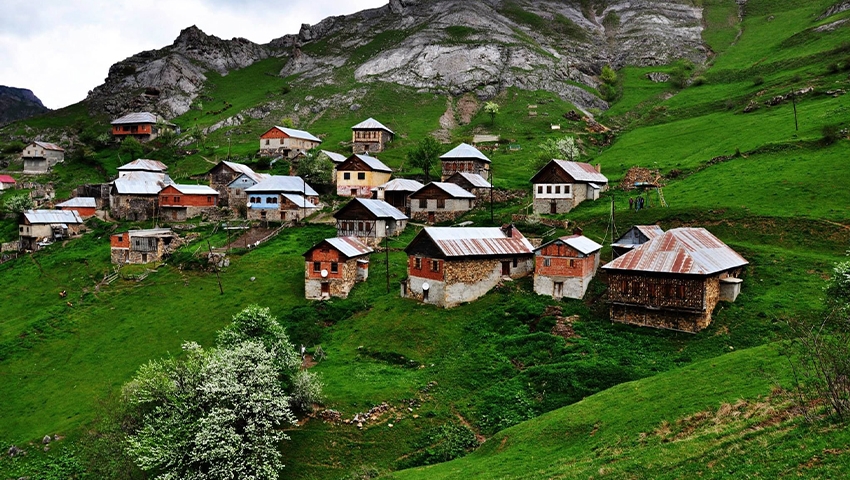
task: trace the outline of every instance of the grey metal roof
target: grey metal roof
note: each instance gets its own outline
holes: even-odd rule
[[[366,120],[352,127],[352,130],[373,130],[377,129],[384,130],[394,135],[394,132],[373,118],[370,117]]]
[[[60,207],[77,207],[96,208],[96,199],[92,197],[75,197],[60,203],[55,206]]]
[[[433,185],[438,188],[444,191],[454,198],[475,198],[475,195],[467,191],[458,185],[452,183],[444,182],[432,182],[428,185]],[[429,186],[427,185],[423,187],[423,189]]]
[[[305,208],[314,209],[319,207],[311,203],[311,202],[301,195],[289,193],[283,193],[282,196],[287,199],[293,203],[299,208]]]
[[[208,186],[204,185],[189,185],[173,184],[169,186],[173,187],[183,194],[190,195],[219,195],[218,191]]]
[[[482,160],[489,163],[492,161],[476,148],[466,143],[462,143],[440,157],[441,160],[464,159],[474,158]]]
[[[244,176],[252,180],[255,185],[271,177],[272,175],[253,172],[249,173],[242,173],[231,181],[227,186],[229,188],[241,178]]]
[[[46,142],[36,141],[35,140],[34,144],[39,146],[47,150],[61,151],[65,152],[63,148],[55,144]]]
[[[571,247],[584,254],[589,254],[602,249],[602,245],[582,235],[570,236],[562,237],[559,239]]]
[[[528,240],[515,228],[511,226],[512,234],[509,238],[501,227],[471,227],[467,228],[451,227],[425,227],[422,232],[431,238],[444,255],[451,257],[476,256],[496,256],[529,254],[533,253],[533,247]]]
[[[278,126],[275,126],[275,128],[283,132],[290,137],[295,138],[304,139],[314,141],[320,143],[323,141],[306,131],[290,128]]]
[[[132,171],[155,172],[165,172],[168,168],[168,166],[161,162],[155,160],[145,159],[138,159],[121,166],[117,168],[118,171]]]
[[[377,171],[392,172],[392,169],[383,163],[377,158],[362,154],[355,154],[351,157],[356,157],[368,165],[372,170]]]
[[[255,173],[249,166],[243,164],[232,162],[226,161],[222,161],[223,165],[224,164],[236,172],[247,175],[250,178],[257,182],[258,182],[267,177],[267,175]]]
[[[30,224],[80,224],[84,222],[77,211],[71,210],[29,210],[23,213],[25,217]]]
[[[704,228],[677,228],[672,229],[606,264],[603,268],[613,270],[626,270],[664,273],[708,275],[740,267],[749,264],[746,260]]]
[[[335,237],[326,239],[324,240],[349,258],[368,254],[373,252],[373,249],[359,241],[356,237]]]
[[[131,230],[126,233],[131,237],[166,237],[175,235],[170,228],[155,228],[153,229]]]
[[[552,159],[557,165],[574,179],[580,182],[593,182],[603,184],[608,184],[608,178],[598,172],[594,166],[587,163],[561,160],[557,159]]]
[[[371,191],[378,191],[378,188],[382,188],[386,191],[403,191],[414,192],[420,189],[424,186],[422,183],[415,180],[399,178],[395,178],[384,184],[379,187],[372,188]]]
[[[157,117],[155,114],[148,112],[133,112],[135,113],[130,113],[112,121],[111,125],[128,124],[148,123],[152,124],[157,123]]]
[[[318,196],[317,192],[299,176],[286,176],[272,175],[253,186],[244,190],[249,193],[300,193],[309,196]]]
[[[405,220],[409,218],[406,215],[388,203],[382,200],[355,198],[350,202],[358,202],[379,218],[391,218],[395,220]]]
[[[118,193],[128,195],[157,195],[164,187],[174,183],[167,174],[138,171],[132,171],[112,182]]]
[[[479,188],[490,188],[491,184],[479,174],[464,172],[457,172],[451,176],[458,175],[464,178],[471,183],[474,187]]]
[[[343,155],[338,153],[325,150],[321,150],[321,153],[324,153],[333,163],[338,164],[344,162],[347,158]]]

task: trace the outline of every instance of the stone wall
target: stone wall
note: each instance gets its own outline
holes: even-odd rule
[[[329,297],[346,298],[357,281],[357,263],[355,259],[351,259],[339,264],[340,274],[338,278],[311,278],[310,274],[312,267],[312,262],[305,262],[305,298],[313,300],[320,300],[328,297],[322,295],[321,288],[323,283],[329,284]]]
[[[406,291],[402,295],[427,303],[449,308],[463,303],[472,301],[486,294],[502,280],[502,261],[510,262],[510,278],[518,278],[528,275],[533,268],[533,260],[531,256],[517,258],[517,266],[513,267],[513,257],[492,259],[448,260],[444,261],[441,266],[445,280],[441,282],[434,279],[414,276],[412,271],[405,285]],[[430,288],[426,299],[422,288],[422,283],[429,282]],[[427,269],[427,264],[422,266]]]
[[[539,294],[544,295],[551,296],[556,299],[565,298],[582,299],[590,283],[592,276],[580,277],[563,277],[539,275],[534,274],[534,291]],[[556,282],[563,283],[560,292],[556,291],[555,286]]]

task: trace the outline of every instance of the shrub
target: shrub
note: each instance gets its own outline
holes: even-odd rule
[[[694,86],[698,86],[703,85],[707,83],[707,81],[706,77],[702,76],[698,76],[693,79],[692,84]]]
[[[764,82],[764,77],[759,75],[759,76],[754,77],[752,81],[753,85],[756,86],[762,85]]]
[[[841,138],[841,128],[837,125],[825,125],[822,129],[822,142],[827,145],[833,144]]]

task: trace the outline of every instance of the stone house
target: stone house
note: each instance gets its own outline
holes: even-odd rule
[[[119,139],[131,136],[142,142],[145,142],[153,140],[166,131],[175,131],[176,125],[165,121],[161,116],[148,112],[137,112],[128,114],[116,119],[111,122],[111,132],[114,137]]]
[[[492,186],[487,180],[478,174],[463,172],[457,172],[445,180],[446,183],[452,183],[457,185],[469,192],[472,193],[479,199],[489,198]]]
[[[111,249],[111,261],[115,264],[144,264],[162,261],[164,256],[173,252],[180,244],[178,236],[168,228],[159,228],[144,230],[135,230],[111,235],[110,239]]]
[[[442,169],[441,172],[441,181],[445,181],[456,172],[474,173],[488,179],[491,160],[476,148],[465,143],[462,143],[440,157]]]
[[[75,211],[79,214],[81,218],[86,219],[95,215],[97,208],[96,199],[92,197],[75,197],[60,203],[55,206],[60,210],[67,211]]]
[[[45,142],[35,141],[24,148],[22,153],[23,165],[23,173],[28,174],[40,174],[49,172],[55,164],[60,163],[64,161],[64,149],[55,144]]]
[[[300,177],[294,176],[270,176],[255,185],[244,190],[247,197],[248,218],[252,220],[282,222],[297,221],[317,211],[320,205],[318,193]]]
[[[600,192],[608,189],[608,179],[593,166],[587,163],[575,162],[554,159],[544,166],[531,180],[533,187],[533,211],[538,214],[560,214],[569,212],[584,200],[598,200]]]
[[[373,118],[370,118],[352,127],[353,154],[367,154],[378,153],[384,150],[387,144],[393,140],[394,136],[394,132]]]
[[[535,250],[534,291],[539,294],[551,296],[556,299],[564,297],[578,299],[583,297],[600,263],[600,251],[603,246],[582,235],[572,235],[559,238],[542,245]]]
[[[249,181],[241,183],[236,185],[238,191],[244,195],[244,189],[254,185],[262,179],[260,174],[255,173],[251,168],[246,165],[227,161],[221,161],[210,169],[205,175],[211,188],[215,189],[219,194],[218,200],[220,206],[230,206],[231,183],[241,177]]]
[[[355,284],[367,280],[369,269],[369,256],[374,250],[354,237],[337,237],[323,240],[304,253],[305,261],[305,298],[312,300],[323,300],[331,297],[346,298]]]
[[[136,172],[150,173],[163,175],[167,173],[168,166],[161,162],[156,160],[144,159],[138,159],[123,165],[117,168],[119,179],[129,174]]]
[[[117,219],[135,221],[143,221],[155,217],[158,212],[159,192],[168,185],[173,184],[171,178],[166,174],[141,171],[130,171],[122,174],[112,182],[110,193],[110,210],[111,216]]]
[[[663,229],[657,225],[635,225],[611,244],[613,257],[616,258],[660,235],[664,233]]]
[[[409,200],[409,196],[423,187],[424,185],[418,181],[409,179],[395,178],[384,184],[372,189],[372,198],[385,201],[407,215],[410,216]]]
[[[694,333],[707,327],[711,322],[711,314],[719,301],[734,301],[741,289],[740,275],[748,262],[736,252],[703,228],[674,228],[635,248],[602,267],[608,274],[608,295],[611,321]]]
[[[426,222],[430,224],[452,221],[473,208],[476,199],[475,195],[452,183],[440,182],[431,182],[409,196],[411,217],[415,221]]]
[[[160,217],[165,220],[182,221],[202,215],[216,208],[219,194],[217,190],[205,185],[188,185],[172,184],[163,188],[159,193],[159,199]]]
[[[383,239],[388,236],[398,236],[405,229],[408,217],[396,208],[381,200],[354,198],[333,215],[336,220],[337,232],[337,237],[355,237],[365,244],[373,247],[378,246]]]
[[[20,249],[34,251],[45,245],[79,234],[84,227],[83,218],[75,211],[51,210],[28,210],[22,214],[22,220],[19,226]]]
[[[376,158],[361,154],[354,154],[338,165],[336,174],[337,196],[371,198],[372,194],[371,189],[387,183],[392,175],[392,170]]]
[[[14,178],[8,175],[0,175],[0,191],[15,188],[16,182]]]
[[[425,227],[404,250],[408,255],[408,277],[402,283],[401,296],[447,308],[472,301],[484,295],[506,278],[515,279],[529,275],[533,271],[534,247],[512,224],[502,227],[472,228],[444,227]]]
[[[282,156],[288,158],[294,158],[318,146],[323,141],[306,131],[278,126],[274,126],[260,136],[260,156]]]

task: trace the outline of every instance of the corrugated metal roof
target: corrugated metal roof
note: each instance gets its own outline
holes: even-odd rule
[[[668,231],[607,264],[602,268],[616,270],[627,270],[666,273],[708,275],[747,265],[747,261],[737,253],[704,228],[677,228]]]
[[[634,228],[638,229],[642,233],[650,240],[656,237],[664,234],[664,230],[660,226],[656,225],[635,225]]]
[[[512,227],[512,236],[508,237],[500,227],[473,227],[469,228],[449,227],[427,227],[423,229],[423,233],[429,236],[446,257],[481,256],[496,256],[529,254],[533,253],[533,247],[528,241],[516,228]]]
[[[63,202],[56,205],[58,207],[77,207],[92,208],[96,208],[96,199],[92,197],[75,197]]]
[[[46,142],[37,141],[33,142],[33,143],[47,150],[59,151],[63,151],[64,152],[63,148],[55,144]]]
[[[167,174],[138,171],[131,171],[112,182],[119,194],[140,195],[157,195],[164,187],[174,183]]]
[[[272,175],[253,186],[244,190],[249,193],[300,193],[309,196],[318,196],[317,192],[299,176],[288,176]]]
[[[132,171],[155,172],[167,172],[168,166],[159,161],[147,159],[138,159],[121,166],[117,168],[118,171]]]
[[[587,163],[569,161],[554,159],[553,161],[562,169],[577,181],[584,182],[594,182],[604,184],[608,183],[607,177],[598,172],[594,166]]]
[[[355,198],[349,203],[358,202],[379,218],[391,218],[395,220],[405,220],[409,218],[406,215],[388,203],[382,200]]]
[[[126,233],[131,237],[166,237],[175,235],[170,228],[155,228],[153,229],[131,230]]]
[[[384,130],[394,135],[394,132],[373,118],[370,117],[366,120],[352,127],[352,130],[357,130],[361,129],[366,130],[370,130],[379,129]]]
[[[299,208],[305,208],[314,209],[319,207],[311,203],[304,197],[300,195],[296,194],[287,193],[283,193],[282,196],[287,199],[293,203]]]
[[[71,210],[30,210],[23,213],[29,224],[80,224],[84,222],[77,211]]]
[[[433,185],[438,188],[449,194],[452,198],[475,198],[475,195],[467,191],[458,185],[452,183],[444,182],[431,182],[431,183],[421,188],[426,188],[430,185]]]
[[[15,179],[12,177],[8,175],[0,175],[0,183],[9,183],[13,184],[16,183]]]
[[[372,253],[373,249],[364,244],[354,237],[336,237],[324,240],[349,258]]]
[[[125,124],[129,124],[148,123],[152,124],[157,123],[157,117],[155,114],[148,112],[135,112],[123,116],[116,119],[111,122],[112,125]]]
[[[443,159],[457,159],[476,158],[489,163],[492,161],[476,148],[465,143],[462,143],[439,158]]]
[[[455,175],[458,175],[464,178],[471,183],[474,187],[479,188],[490,188],[491,184],[479,174],[464,172],[456,172]]]
[[[290,137],[295,138],[304,139],[314,141],[320,143],[323,141],[306,131],[284,127],[279,126],[275,126],[275,128],[283,132]]]
[[[223,165],[224,164],[236,172],[247,175],[250,178],[257,182],[261,181],[265,177],[267,177],[267,175],[255,173],[249,166],[243,164],[232,162],[226,161],[222,161]]]
[[[183,194],[188,195],[219,195],[218,191],[208,186],[204,185],[189,185],[173,184],[169,186],[173,187]]]
[[[321,152],[325,154],[333,163],[338,164],[344,162],[347,158],[343,155],[338,153],[325,150],[321,150]]]
[[[375,171],[392,172],[392,169],[383,163],[377,158],[362,154],[354,154],[353,157],[356,157],[368,165],[371,169]]]
[[[386,191],[405,191],[414,192],[422,188],[424,185],[416,180],[396,178],[378,187],[372,188],[371,191],[376,191],[382,187]]]
[[[574,235],[562,237],[559,239],[571,247],[584,254],[589,254],[602,249],[602,246],[594,241],[582,235]]]

